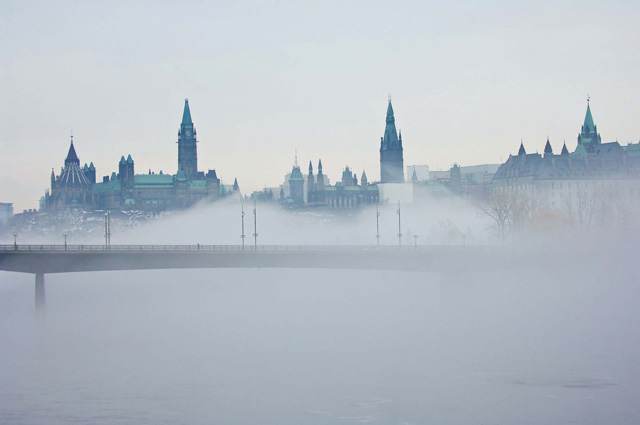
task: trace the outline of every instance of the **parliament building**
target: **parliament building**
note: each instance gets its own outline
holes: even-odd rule
[[[59,175],[52,170],[51,179],[51,189],[45,192],[45,208],[54,211],[75,208],[81,209],[162,211],[167,209],[188,207],[201,200],[215,200],[238,190],[237,181],[232,189],[227,190],[220,182],[215,170],[210,170],[206,173],[198,171],[197,154],[197,135],[191,116],[188,99],[185,102],[182,120],[178,134],[178,169],[176,175],[150,172],[143,174],[136,174],[134,161],[131,155],[121,157],[118,166],[118,171],[103,177],[101,182],[96,180],[96,170],[92,162],[81,167],[79,158],[75,149],[72,136],[67,156]]]

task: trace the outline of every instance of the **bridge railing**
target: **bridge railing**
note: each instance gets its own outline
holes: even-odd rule
[[[477,250],[482,247],[478,245],[407,245],[400,247],[396,245],[384,245],[380,246],[372,245],[260,245],[256,246],[252,245],[200,245],[114,245],[107,246],[103,245],[85,245],[17,244],[0,245],[0,252],[40,253],[45,252],[69,252],[73,253],[88,252],[158,252],[166,251],[173,252],[210,252],[214,251],[223,252],[233,251],[238,252],[250,252],[261,251],[265,252],[326,251],[346,251],[350,252],[361,251],[405,251],[462,250]]]

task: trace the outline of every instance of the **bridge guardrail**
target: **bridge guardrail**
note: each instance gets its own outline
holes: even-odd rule
[[[103,245],[82,245],[20,244],[0,245],[0,252],[40,253],[45,252],[69,252],[73,253],[86,252],[160,252],[164,251],[175,252],[209,252],[216,251],[227,252],[231,251],[236,252],[251,252],[260,251],[264,252],[323,251],[363,252],[368,251],[415,251],[470,250],[478,250],[486,247],[478,245],[406,245],[401,247],[394,245],[384,245],[380,246],[372,245],[260,245],[256,246],[250,245],[204,245],[113,245],[107,247]]]

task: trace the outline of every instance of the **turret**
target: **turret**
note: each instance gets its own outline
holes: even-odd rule
[[[316,190],[319,191],[323,191],[324,189],[324,177],[322,169],[322,165],[321,160],[319,160],[318,167],[318,171],[316,185]]]
[[[380,156],[381,178],[381,183],[404,182],[403,159],[403,150],[401,136],[399,138],[396,130],[394,114],[390,97],[389,99],[386,120],[385,133],[381,139]]]
[[[188,99],[185,99],[185,103],[182,121],[178,135],[178,171],[182,170],[184,173],[187,180],[194,180],[197,176],[197,147],[196,132],[191,117]]]
[[[594,122],[590,108],[589,99],[588,97],[587,101],[588,103],[584,123],[581,129],[581,132],[578,136],[578,145],[582,145],[588,153],[592,153],[596,151],[597,146],[601,144],[601,139],[600,135],[597,131],[597,127]]]
[[[368,186],[368,182],[366,174],[364,170],[363,170],[360,181],[363,188],[365,188]]]
[[[313,169],[311,161],[309,163],[307,181],[306,180],[307,202],[311,203],[315,202],[315,184],[313,172]]]
[[[519,157],[521,155],[526,155],[526,153],[522,140],[521,143],[518,153]]]
[[[122,155],[119,165],[119,172],[118,177],[122,186],[128,188],[133,187],[134,183],[134,162],[130,154],[126,159]]]
[[[553,155],[553,150],[550,144],[549,138],[547,138],[546,144],[544,150],[544,157],[551,156]]]

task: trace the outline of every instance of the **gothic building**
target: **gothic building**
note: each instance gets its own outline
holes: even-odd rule
[[[545,146],[543,155],[536,153],[527,153],[522,141],[517,155],[510,155],[506,162],[499,167],[491,182],[491,191],[495,194],[523,194],[553,209],[574,211],[588,204],[602,204],[622,201],[632,204],[640,204],[640,156],[634,155],[633,144],[623,147],[617,142],[602,143],[593,120],[589,104],[575,151],[571,154],[564,143],[560,154],[555,154],[548,137]]]
[[[381,137],[380,157],[381,183],[400,183],[404,182],[403,162],[403,152],[402,139],[396,130],[394,114],[391,102],[390,98],[387,111],[385,132],[383,137]]]
[[[597,133],[597,128],[593,120],[590,108],[589,102],[588,100],[588,104],[585,118],[584,123],[581,129],[581,133],[578,135],[578,147],[582,146],[587,153],[594,153],[599,145],[601,144],[601,138],[599,133]]]
[[[92,207],[93,203],[93,194],[92,187],[95,182],[95,169],[92,162],[90,166],[85,165],[84,168],[80,168],[80,162],[75,150],[72,134],[69,150],[62,169],[60,175],[56,176],[53,169],[51,175],[51,191],[45,191],[45,204],[47,208],[55,209],[78,208],[88,209]]]
[[[62,173],[57,178],[52,172],[51,191],[45,194],[47,209],[58,210],[71,207],[86,209],[130,209],[154,211],[161,211],[167,209],[187,207],[203,199],[214,200],[229,193],[221,184],[215,170],[210,170],[206,173],[197,170],[197,144],[195,128],[192,121],[188,100],[185,100],[182,120],[178,134],[178,170],[175,175],[160,173],[135,174],[135,162],[130,155],[121,157],[118,167],[118,173],[113,172],[110,176],[104,176],[101,182],[96,182],[96,170],[92,163],[81,168],[72,141]],[[234,185],[237,189],[237,180]]]
[[[377,184],[370,185],[364,170],[358,185],[358,179],[356,174],[352,172],[348,166],[343,171],[341,180],[334,185],[327,184],[322,169],[322,162],[318,161],[318,173],[314,177],[312,162],[309,163],[309,174],[305,178],[296,162],[288,179],[290,198],[284,199],[284,191],[281,191],[281,201],[290,203],[296,206],[303,206],[335,208],[355,208],[370,204],[377,203],[379,198]]]

